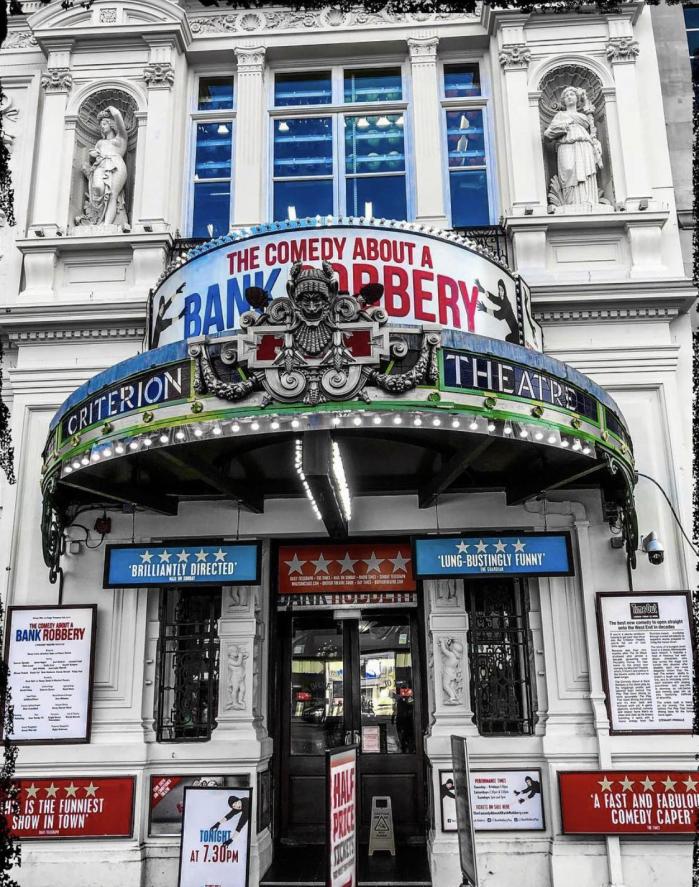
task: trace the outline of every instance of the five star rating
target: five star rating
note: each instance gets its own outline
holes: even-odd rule
[[[193,581],[211,579],[231,579],[236,573],[238,562],[230,553],[221,546],[197,546],[188,548],[175,546],[169,547],[150,547],[137,553],[128,565],[130,579],[147,579],[162,578],[170,580]]]
[[[427,578],[439,578],[443,576],[503,574],[516,575],[571,575],[570,539],[567,533],[539,532],[535,533],[514,532],[452,536],[432,536],[415,539],[416,576]]]
[[[323,574],[330,575],[330,565],[335,563],[340,566],[339,575],[347,574],[351,576],[368,575],[372,573],[383,574],[387,572],[391,574],[406,573],[410,558],[404,556],[398,550],[395,557],[379,557],[373,549],[368,558],[352,558],[348,550],[342,558],[325,558],[323,551],[319,552],[318,558],[300,559],[296,552],[291,559],[284,561],[288,568],[289,575],[297,574],[302,575],[306,574],[315,575]],[[305,564],[312,564],[314,568],[313,572],[304,571]],[[381,566],[387,562],[393,566],[387,571]],[[363,564],[364,568],[354,566],[357,564]],[[333,569],[333,574],[337,574],[338,570]]]

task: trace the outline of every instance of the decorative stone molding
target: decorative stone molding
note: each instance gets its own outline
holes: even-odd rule
[[[676,307],[661,307],[622,308],[562,309],[542,310],[533,312],[534,319],[541,323],[586,323],[592,321],[661,320],[672,320],[680,315],[680,309]]]
[[[1,47],[2,51],[10,51],[37,46],[37,42],[36,38],[32,32],[28,30],[9,30],[5,39]]]
[[[0,92],[0,120],[2,121],[1,132],[2,142],[11,154],[13,149],[16,136],[7,130],[7,123],[10,122],[15,126],[19,117],[19,110],[15,105],[12,97]]]
[[[606,55],[608,60],[612,63],[634,62],[640,51],[639,43],[630,36],[619,37],[611,38],[606,45]]]
[[[240,75],[258,75],[263,72],[266,52],[266,48],[261,46],[254,47],[236,47],[234,51],[237,61],[237,70]]]
[[[172,64],[168,62],[162,63],[151,63],[145,66],[143,72],[143,78],[146,82],[149,88],[158,87],[170,88],[174,82],[175,78],[175,73]]]
[[[48,92],[59,92],[63,91],[67,92],[71,89],[73,80],[71,72],[68,68],[50,68],[41,75],[41,86]]]
[[[106,7],[108,8],[103,8],[98,11],[98,24],[112,24],[117,22],[117,7]]]
[[[413,66],[420,65],[427,65],[431,66],[436,63],[437,53],[437,49],[439,42],[439,38],[435,36],[427,37],[411,37],[407,39],[408,48],[411,62]]]
[[[531,52],[525,43],[519,44],[507,44],[503,46],[499,52],[499,60],[503,69],[508,70],[522,69],[526,70],[531,60]]]
[[[126,326],[122,327],[63,328],[15,330],[8,333],[8,339],[10,343],[16,345],[28,343],[63,342],[70,342],[90,340],[119,339],[139,340],[144,336],[145,330],[142,326]]]

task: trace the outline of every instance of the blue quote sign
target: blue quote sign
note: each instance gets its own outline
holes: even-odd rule
[[[197,542],[174,540],[150,545],[111,545],[107,547],[103,587],[138,587],[188,584],[208,585],[259,584],[260,554],[258,542],[240,543],[235,544],[206,541]]]
[[[452,576],[531,575],[573,575],[573,566],[569,533],[520,533],[491,535],[483,534],[466,534],[457,536],[417,538],[414,543],[414,560],[416,575],[421,578],[438,578]]]

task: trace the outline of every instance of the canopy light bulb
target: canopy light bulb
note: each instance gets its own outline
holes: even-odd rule
[[[372,420],[374,425],[379,425],[383,422],[382,421],[381,417],[377,415]]]
[[[434,419],[433,417],[432,423],[434,427],[441,425],[441,419],[437,417],[435,417]]]
[[[457,428],[460,427],[460,422],[458,418],[454,418],[451,424],[453,428]]]
[[[291,427],[295,429],[299,428],[300,424],[299,420],[295,418],[291,422]]]
[[[77,460],[75,460],[72,464],[72,468],[76,470],[78,470],[80,467],[80,462]]]
[[[124,445],[120,443],[115,446],[115,452],[118,454],[123,454],[125,450]]]
[[[362,424],[362,420],[360,416],[355,416],[352,421],[355,426],[358,426]]]
[[[332,423],[334,426],[338,426],[339,425],[341,421],[340,417],[336,416],[332,418]]]
[[[151,446],[152,444],[152,439],[149,437],[145,437],[147,438],[144,438],[143,442],[145,446]]]
[[[196,437],[200,437],[203,435],[203,431],[200,427],[196,427],[193,432]]]
[[[111,448],[106,448],[103,453],[104,458],[108,458],[112,456],[112,452]]]
[[[522,438],[526,438],[530,435],[527,429],[524,428],[520,430],[519,435]]]
[[[167,435],[166,434],[162,434],[159,438],[159,442],[162,444],[167,444],[169,439]]]
[[[222,434],[222,428],[218,425],[213,428],[213,434],[218,436]]]
[[[541,431],[537,431],[534,436],[536,440],[542,440],[543,438],[543,434]]]
[[[70,465],[66,465],[64,471],[65,474],[69,474],[72,473],[73,469]]]
[[[94,461],[98,461],[100,458],[100,453],[97,451],[92,452],[92,453],[90,458]]]
[[[556,442],[556,437],[554,434],[550,434],[547,440],[548,443],[552,444]]]
[[[276,430],[280,428],[280,424],[278,420],[274,420],[270,423],[270,427],[274,430]]]
[[[505,435],[512,435],[513,431],[512,427],[510,425],[506,424],[504,427],[503,431]]]
[[[240,429],[240,425],[238,423],[234,423],[231,425],[231,429],[233,433],[237,433]]]
[[[495,431],[496,427],[495,423],[491,421],[491,422],[488,423],[487,428],[489,432],[491,432]]]
[[[402,424],[402,418],[399,416],[395,416],[393,419],[393,423],[396,425],[398,425]]]
[[[129,445],[129,447],[132,451],[138,449],[138,444],[136,441],[132,441]]]
[[[183,430],[178,430],[175,435],[176,439],[181,440],[185,439],[185,434]]]
[[[562,440],[561,441],[561,446],[565,448],[566,448],[570,445],[569,444],[568,440],[564,440],[566,439]]]
[[[591,450],[591,449],[589,445],[585,445],[583,448],[583,454],[588,455],[590,454]]]
[[[473,419],[469,424],[469,429],[472,430],[477,430],[478,426],[477,420]]]
[[[251,424],[251,429],[254,431],[258,431],[260,426],[259,427],[259,423],[257,421],[253,421]]]

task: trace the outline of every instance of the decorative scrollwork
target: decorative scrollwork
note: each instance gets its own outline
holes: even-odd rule
[[[55,583],[60,573],[60,559],[63,552],[63,534],[66,524],[65,516],[56,506],[57,476],[54,474],[47,483],[44,489],[41,526],[42,542],[42,550],[45,564],[49,569],[49,580],[51,584]]]

